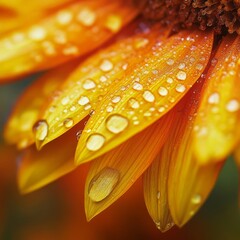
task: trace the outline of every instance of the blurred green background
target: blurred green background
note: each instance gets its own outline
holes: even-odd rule
[[[8,157],[3,156],[4,148],[0,148],[0,178],[1,182],[0,187],[0,239],[5,240],[26,240],[31,239],[35,240],[58,239],[87,239],[104,239],[178,239],[193,240],[191,239],[211,240],[215,239],[222,240],[240,240],[240,215],[238,205],[238,172],[232,157],[227,161],[214,190],[204,205],[192,220],[181,229],[174,228],[167,233],[162,234],[158,231],[148,215],[144,205],[142,193],[129,201],[124,197],[112,207],[91,222],[87,224],[83,211],[83,190],[76,181],[76,176],[72,177],[71,174],[36,192],[22,197],[18,192],[16,184],[16,167],[13,150],[9,150]],[[3,126],[16,100],[26,86],[30,84],[34,77],[18,82],[0,86],[0,126],[1,140],[3,143],[2,136]],[[119,213],[118,208],[121,209]]]

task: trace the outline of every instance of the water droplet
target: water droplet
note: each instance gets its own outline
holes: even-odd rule
[[[95,177],[93,177],[89,185],[88,191],[88,195],[92,201],[97,202],[99,202],[103,200],[110,195],[118,183],[120,178],[120,174],[118,170],[109,167],[105,167],[107,168],[103,168]]]
[[[165,62],[170,66],[172,66],[174,64],[174,60],[173,59],[169,59]]]
[[[79,100],[78,99],[78,104],[82,106],[83,106],[89,103],[89,98],[85,96],[81,96]]]
[[[102,75],[99,80],[102,82],[106,82],[107,81],[107,77]]]
[[[95,82],[94,81],[90,79],[86,79],[83,83],[83,88],[86,90],[90,90],[95,88],[96,86]]]
[[[46,36],[46,31],[43,27],[39,26],[35,26],[31,28],[29,32],[29,37],[34,40],[39,41],[43,40]]]
[[[66,119],[65,119],[63,123],[66,128],[69,128],[73,126],[74,121],[72,119],[68,118]]]
[[[144,99],[148,102],[154,102],[155,98],[155,97],[151,92],[147,90],[148,91],[144,91],[143,96]]]
[[[121,28],[122,24],[122,19],[119,15],[111,14],[113,15],[109,15],[106,20],[105,25],[105,27],[113,32],[116,32]]]
[[[111,132],[115,134],[117,134],[125,130],[127,127],[129,123],[128,119],[123,116],[116,114],[109,116],[106,121],[106,128]]]
[[[141,84],[138,82],[134,82],[133,85],[133,89],[139,91],[143,90],[143,88],[142,84]]]
[[[70,23],[73,17],[71,12],[66,10],[64,11],[65,10],[58,12],[57,17],[56,17],[59,24],[64,25],[66,25]]]
[[[192,197],[191,201],[193,204],[197,204],[201,203],[202,199],[201,195],[197,194],[196,194]]]
[[[42,141],[44,141],[48,134],[49,127],[47,122],[45,121],[47,120],[40,120],[36,122],[33,127],[33,131],[37,140]]]
[[[159,95],[162,96],[167,96],[168,94],[168,90],[164,87],[160,87],[158,90]]]
[[[113,104],[114,103],[118,103],[121,99],[121,97],[119,96],[114,96],[112,99]]]
[[[163,106],[161,106],[160,108],[159,106],[158,112],[162,113],[167,109]]]
[[[62,105],[64,105],[64,106],[68,104],[69,102],[69,97],[64,97],[61,101]]]
[[[177,74],[177,79],[180,80],[186,80],[187,75],[186,74],[184,71],[179,71]]]
[[[216,93],[213,93],[209,96],[208,101],[209,104],[218,104],[220,100],[220,96],[219,93],[215,92]]]
[[[77,16],[77,20],[83,25],[87,27],[88,27],[92,26],[95,22],[96,20],[96,16],[94,12],[90,9],[89,8],[85,8],[83,9],[79,12]]]
[[[140,106],[139,102],[135,99],[134,98],[130,98],[128,102],[131,108],[136,109],[140,107]]]
[[[201,71],[202,70],[204,66],[201,64],[197,64],[196,67],[196,69]]]
[[[112,112],[114,108],[111,106],[107,106],[106,111],[110,113],[111,112]]]
[[[182,70],[183,69],[186,67],[185,63],[180,63],[178,67],[178,68]]]
[[[75,106],[71,106],[70,111],[74,112],[76,109],[76,107]]]
[[[230,112],[235,112],[239,110],[240,108],[240,104],[238,100],[234,99],[233,99],[229,101],[226,106],[226,110]]]
[[[167,83],[172,84],[173,83],[173,79],[170,77],[167,78]]]
[[[182,84],[178,84],[176,87],[176,91],[180,93],[183,93],[186,89],[186,87]]]
[[[76,134],[77,140],[77,142],[80,138],[82,134],[82,130],[79,130]]]
[[[97,151],[104,145],[105,141],[105,137],[103,135],[96,133],[91,135],[90,135],[88,139],[87,140],[86,144],[86,148],[91,151]]]
[[[105,72],[111,71],[113,69],[113,65],[112,62],[106,59],[104,60],[103,60],[100,66],[100,69]]]
[[[160,192],[158,190],[157,195],[157,199],[159,200],[161,196]]]

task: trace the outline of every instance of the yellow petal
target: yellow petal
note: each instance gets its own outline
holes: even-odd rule
[[[240,97],[239,93],[240,89],[240,70],[238,61],[240,57],[240,37],[235,38],[234,36],[226,36],[223,40],[211,62],[212,65],[208,71],[206,77],[206,82],[202,91],[202,95],[197,117],[194,126],[195,131],[194,134],[194,153],[196,158],[200,164],[207,164],[211,162],[223,160],[231,153],[240,139]]]
[[[37,151],[34,145],[24,150],[23,154],[20,160],[20,165],[18,171],[18,182],[21,193],[27,193],[33,191],[42,187],[57,179],[62,176],[75,169],[74,160],[74,154],[78,139],[77,132],[83,128],[84,125],[83,122],[77,125],[72,129],[62,136],[49,144],[47,147],[40,151]]]
[[[1,0],[0,5],[0,22],[1,26],[0,31],[1,34],[17,28],[18,27],[29,23],[30,18],[32,22],[40,18],[47,15],[52,10],[56,8],[58,8],[62,5],[67,3],[71,1],[72,0],[53,0],[33,1],[28,1],[27,5],[25,0]]]
[[[110,1],[102,0],[100,1],[86,1],[73,4],[54,12],[48,17],[43,19],[28,26],[9,33],[4,38],[0,39],[0,62],[1,66],[0,73],[0,81],[7,80],[25,74],[53,67],[68,60],[87,53],[100,45],[112,36],[137,15],[139,8],[134,5],[132,1],[126,1],[120,0],[112,2]]]
[[[145,130],[110,152],[95,160],[88,174],[85,187],[85,209],[88,220],[89,220],[105,209],[125,193],[142,174],[151,163],[166,139],[169,130],[173,119],[173,113],[169,113],[163,118]]]
[[[184,225],[196,212],[203,204],[214,185],[222,165],[222,163],[214,163],[203,166],[198,163],[194,157],[193,150],[192,132],[194,120],[196,113],[198,100],[199,102],[201,87],[201,80],[194,88],[192,92],[183,99],[184,101],[179,106],[178,115],[175,119],[174,124],[171,129],[170,135],[162,150],[161,161],[165,161],[165,164],[169,164],[169,172],[166,172],[163,177],[167,178],[168,200],[171,214],[175,223],[179,226]]]
[[[5,140],[10,144],[18,144],[18,148],[24,148],[28,146],[34,142],[34,137],[32,131],[33,125],[38,119],[39,112],[46,102],[47,98],[51,97],[53,93],[56,89],[61,83],[74,70],[78,64],[76,61],[63,66],[53,70],[46,74],[41,77],[36,81],[28,88],[17,102],[15,107],[12,113],[7,122],[5,129]],[[54,109],[52,107],[52,112]]]
[[[104,95],[106,95],[108,90],[122,78],[128,75],[128,68],[131,68],[143,60],[144,53],[149,51],[158,38],[156,38],[157,34],[163,37],[170,31],[165,29],[161,30],[159,25],[153,27],[151,34],[148,34],[146,30],[139,30],[139,26],[141,26],[142,21],[140,21],[129,30],[123,33],[119,36],[120,40],[106,49],[91,57],[86,61],[59,87],[57,92],[46,106],[44,110],[39,117],[41,119],[45,119],[49,127],[49,133],[44,140],[39,142],[39,140],[36,136],[36,140],[40,146],[42,146],[56,138],[68,130],[76,124],[83,118],[89,114],[94,113],[92,109],[95,109]],[[70,119],[72,124],[71,126],[66,127],[65,125],[66,119]],[[55,111],[54,112],[48,111],[54,107]],[[126,38],[126,34],[130,35],[131,37]],[[138,30],[138,34],[134,33]]]
[[[76,154],[76,160],[79,164],[90,160],[106,152],[120,144],[138,132],[142,130],[157,120],[173,107],[185,94],[195,81],[199,78],[208,62],[211,51],[213,39],[213,34],[208,32],[194,31],[185,31],[161,41],[158,40],[156,44],[149,52],[142,56],[144,59],[136,66],[128,71],[126,77],[115,83],[113,85],[95,110],[95,114],[91,117],[86,127],[87,130],[82,136],[79,142]],[[104,144],[96,152],[88,148],[88,141],[91,140],[91,136],[97,134],[104,136],[105,140]],[[107,110],[111,107],[111,111]]]
[[[163,156],[166,157],[168,153],[162,152],[154,159],[154,161],[144,174],[144,197],[147,208],[150,215],[155,223],[157,228],[163,232],[167,231],[174,226],[174,222],[173,222],[169,207],[168,200],[168,187],[167,182],[168,178],[167,177],[169,169],[169,162],[167,158],[163,159]],[[166,151],[166,148],[163,150]]]

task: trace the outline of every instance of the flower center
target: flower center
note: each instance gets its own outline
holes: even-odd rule
[[[202,30],[206,30],[208,28],[214,29],[216,33],[220,34],[227,33],[236,33],[240,34],[240,0],[206,0],[208,1],[200,0],[147,0],[148,4],[144,11],[144,14],[147,18],[162,21],[163,24],[170,24],[175,23],[176,27],[187,28],[196,25]]]

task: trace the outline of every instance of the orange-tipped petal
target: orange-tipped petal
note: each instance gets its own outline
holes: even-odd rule
[[[87,178],[85,188],[85,209],[88,220],[89,220],[105,209],[125,193],[142,174],[151,163],[159,151],[159,150],[165,141],[173,119],[173,114],[172,112],[142,132],[130,139],[120,146],[99,158],[94,161]]]
[[[10,144],[17,144],[20,149],[28,146],[34,142],[34,138],[32,130],[33,126],[38,119],[39,112],[45,103],[47,98],[52,96],[53,93],[62,82],[76,67],[78,63],[76,61],[68,64],[55,69],[46,74],[41,77],[30,86],[24,93],[18,101],[9,119],[5,128],[5,137],[6,141]]]
[[[39,140],[36,135],[36,141],[42,146],[51,141],[62,134],[67,131],[87,115],[93,112],[101,100],[107,93],[109,89],[121,79],[128,75],[128,69],[133,67],[143,60],[144,54],[148,52],[159,37],[155,37],[159,35],[163,38],[170,30],[161,30],[159,25],[153,27],[152,31],[149,35],[147,32],[147,26],[142,30],[138,29],[142,22],[141,20],[136,26],[134,25],[132,30],[127,30],[127,34],[134,35],[126,39],[126,31],[119,35],[120,40],[106,49],[91,57],[78,68],[59,88],[56,96],[53,96],[52,99],[39,116],[39,119],[45,119],[49,127],[49,133],[43,141]],[[72,125],[65,126],[66,119],[67,120],[71,121]],[[49,111],[52,107],[56,108],[54,112]],[[136,30],[138,30],[136,35]]]
[[[87,131],[81,136],[76,153],[76,160],[78,164],[88,161],[106,152],[115,147],[153,123],[168,111],[178,102],[201,75],[208,62],[211,52],[213,40],[213,34],[209,32],[193,31],[185,31],[161,41],[157,41],[156,45],[147,53],[142,57],[145,59],[133,68],[129,69],[128,73],[126,77],[115,83],[103,99],[95,110],[95,114],[91,117],[86,126]],[[88,142],[92,140],[92,136],[98,134],[104,137],[105,141],[98,149],[94,151],[88,148]],[[108,111],[109,107],[111,107],[111,111]]]
[[[240,88],[240,68],[238,63],[240,56],[240,37],[230,36],[226,36],[222,41],[215,56],[214,57],[211,62],[212,65],[208,71],[206,77],[206,83],[203,88],[200,105],[194,126],[194,151],[195,157],[200,164],[207,164],[211,162],[223,160],[231,153],[240,139],[240,94],[239,96]]]
[[[74,163],[74,153],[76,148],[78,137],[77,135],[78,131],[82,129],[84,125],[83,122],[77,125],[72,129],[62,136],[51,143],[41,151],[37,151],[34,145],[24,150],[23,154],[20,160],[20,165],[18,171],[18,182],[21,193],[27,193],[35,190],[42,187],[75,169],[76,167]]]
[[[69,5],[55,12],[47,18],[45,18],[26,27],[22,28],[8,34],[0,40],[0,65],[1,63],[0,77],[1,81],[32,72],[50,68],[67,61],[77,56],[83,55],[97,47],[107,40],[122,28],[126,24],[136,16],[140,9],[134,5],[133,0],[127,2],[122,0],[112,1],[101,0],[99,1],[81,2]],[[141,5],[142,2],[137,5]]]
[[[159,230],[163,232],[167,231],[174,226],[174,222],[173,222],[169,207],[168,200],[168,189],[167,182],[168,178],[167,177],[169,169],[169,159],[163,159],[168,153],[161,152],[154,160],[152,164],[144,174],[144,197],[145,201],[148,211],[154,222]],[[166,151],[166,148],[163,150]]]
[[[171,129],[170,135],[162,150],[161,161],[165,161],[165,164],[169,164],[169,172],[164,173],[167,179],[168,199],[171,214],[174,221],[178,226],[184,225],[196,212],[202,205],[206,199],[209,193],[212,189],[215,183],[222,165],[222,163],[214,163],[204,166],[200,165],[196,160],[193,153],[192,130],[195,117],[200,96],[199,93],[201,90],[201,84],[194,87],[193,91],[189,95],[185,97],[183,104],[179,106],[178,116],[175,118],[174,125]]]

